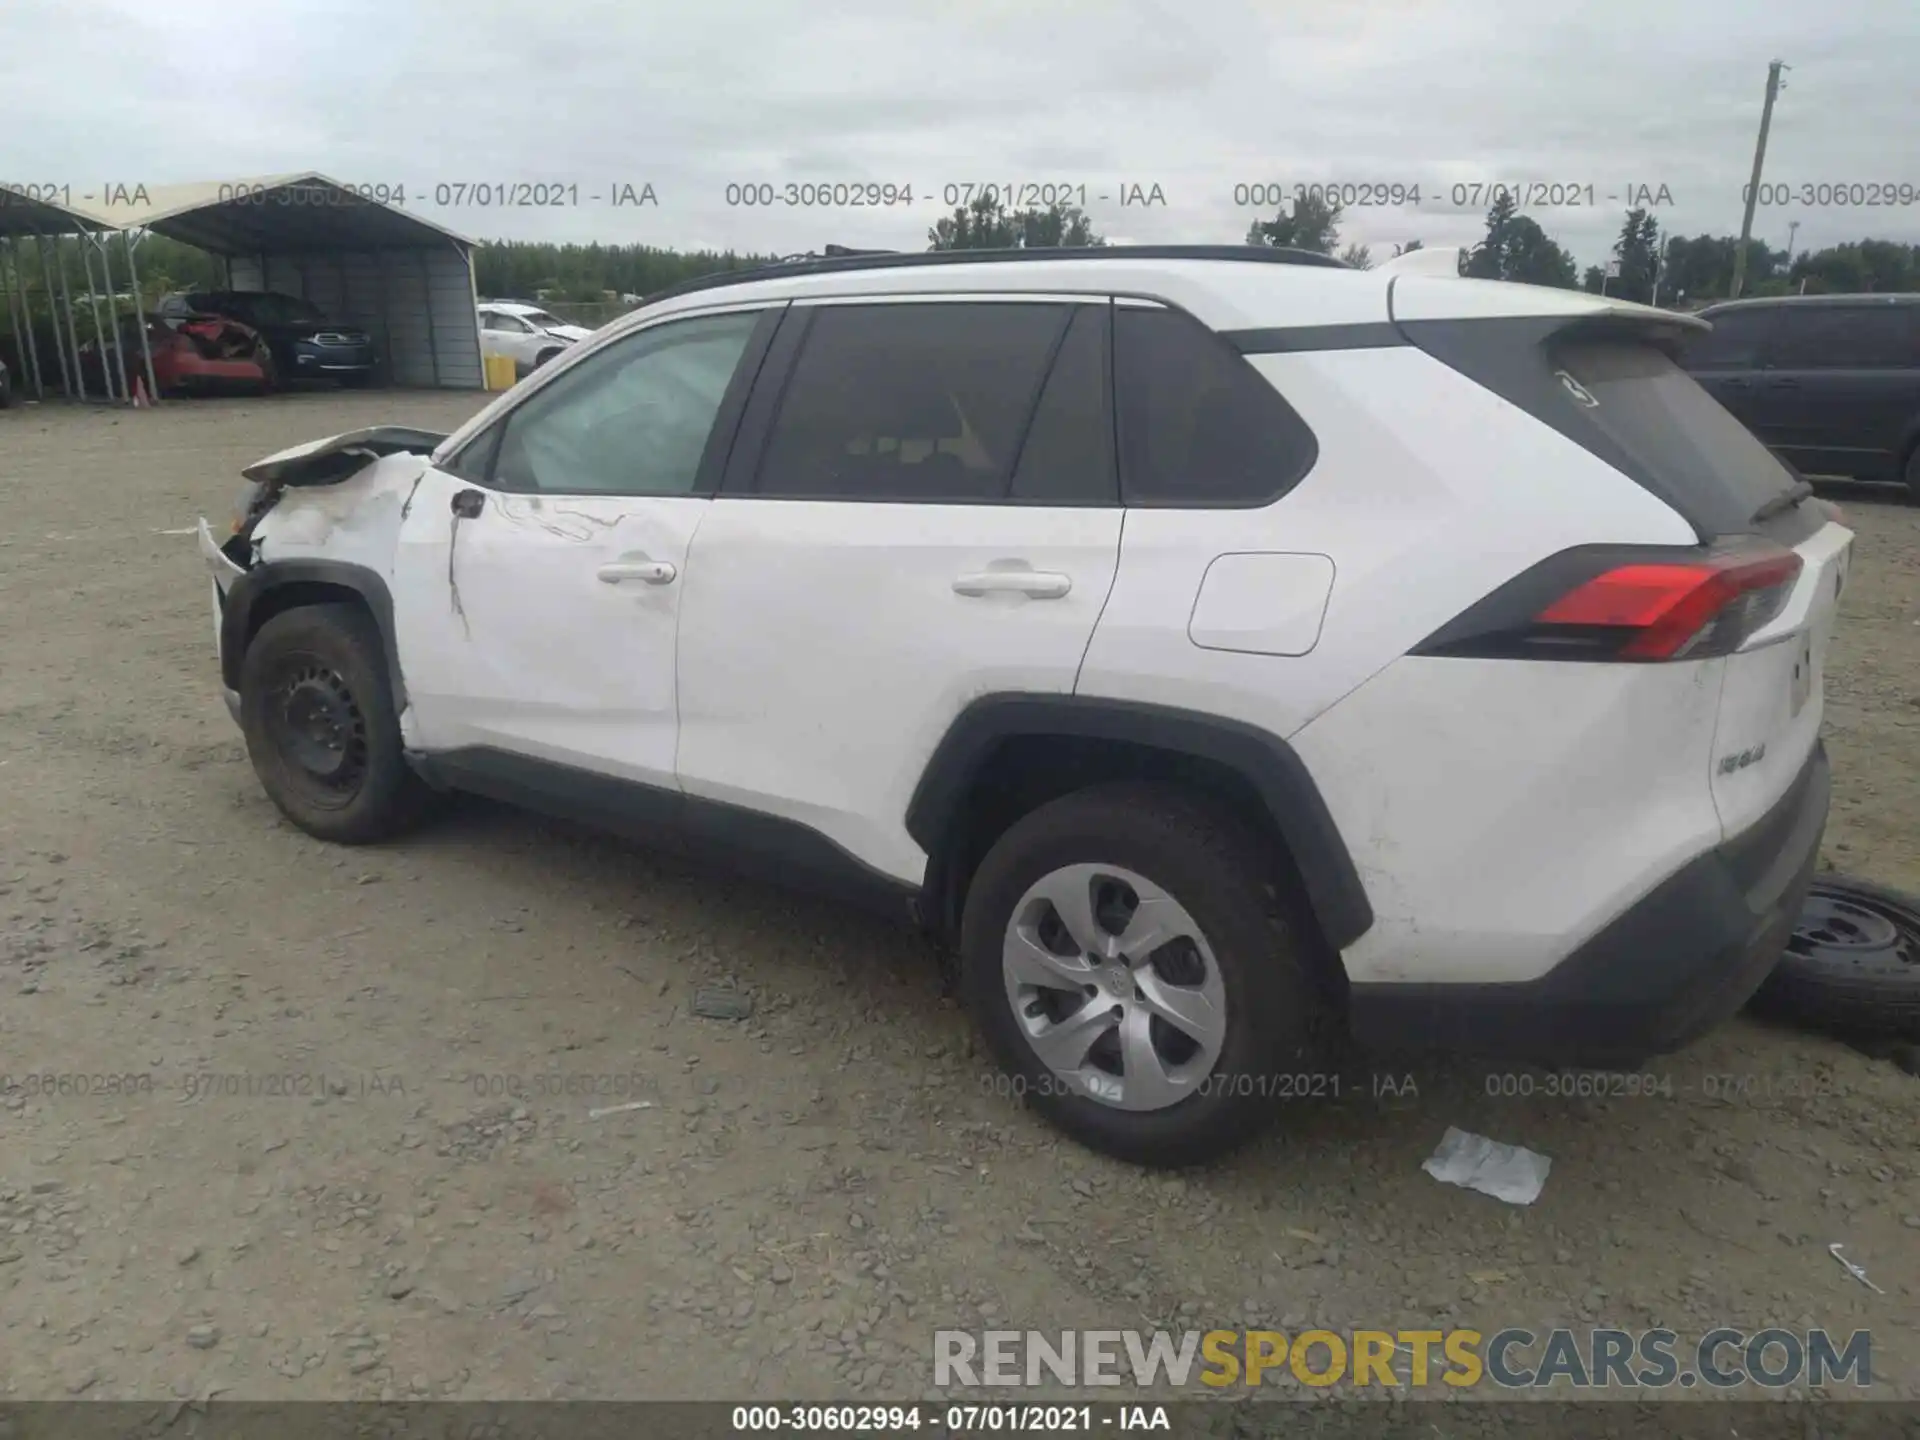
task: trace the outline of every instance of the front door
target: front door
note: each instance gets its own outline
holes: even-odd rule
[[[676,631],[690,543],[706,512],[731,426],[715,424],[764,312],[737,310],[662,322],[632,333],[566,367],[438,469],[430,469],[409,503],[396,562],[395,621],[410,707],[409,742],[428,752],[478,749],[674,788]]]

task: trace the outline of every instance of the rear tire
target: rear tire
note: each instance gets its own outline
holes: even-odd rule
[[[406,763],[380,635],[370,616],[355,605],[335,603],[294,608],[268,619],[247,647],[240,674],[241,722],[251,762],[268,796],[291,822],[314,837],[350,845],[390,839],[415,826],[429,810],[433,793]]]
[[[970,883],[961,924],[961,989],[1001,1063],[1011,1090],[1069,1136],[1096,1151],[1149,1167],[1178,1167],[1216,1159],[1253,1138],[1281,1100],[1337,1094],[1326,1059],[1330,1017],[1307,966],[1306,937],[1279,885],[1272,850],[1226,813],[1183,789],[1128,782],[1092,787],[1051,802],[1013,824],[990,849]],[[1071,918],[1048,897],[1056,894],[1085,908]],[[1155,937],[1120,949],[1121,932]],[[1113,961],[1084,965],[1098,951]]]

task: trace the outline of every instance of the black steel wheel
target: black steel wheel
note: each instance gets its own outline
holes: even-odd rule
[[[1754,1010],[1783,1020],[1841,1034],[1920,1039],[1920,897],[1878,884],[1838,874],[1816,876],[1782,957],[1753,1000]]]
[[[265,713],[268,735],[291,783],[300,786],[313,804],[326,808],[341,808],[352,802],[368,775],[366,718],[344,676],[311,654],[285,653],[272,681],[272,695]]]
[[[365,843],[388,838],[410,828],[426,812],[432,794],[406,762],[381,635],[370,614],[354,604],[325,604],[294,608],[270,618],[252,639],[241,666],[241,722],[254,768],[270,798],[298,827],[319,838],[346,843]]]

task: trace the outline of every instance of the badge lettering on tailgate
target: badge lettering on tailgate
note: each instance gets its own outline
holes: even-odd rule
[[[1756,764],[1765,756],[1767,746],[1763,742],[1739,752],[1725,756],[1719,761],[1718,770],[1721,775],[1728,775]]]

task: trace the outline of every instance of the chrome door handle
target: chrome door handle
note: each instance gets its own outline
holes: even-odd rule
[[[953,581],[952,590],[962,596],[976,597],[994,594],[1018,594],[1039,599],[1062,598],[1071,590],[1071,578],[1064,573],[1026,570],[990,570],[960,576]]]
[[[660,585],[671,583],[677,576],[676,566],[668,562],[645,560],[611,562],[600,567],[596,573],[599,580],[613,585],[630,580],[638,580],[649,584]]]

